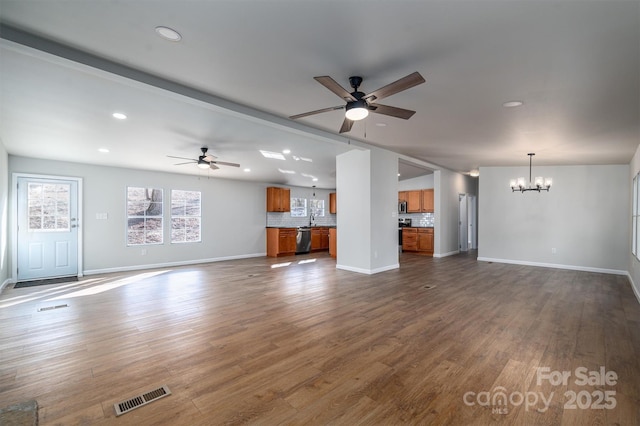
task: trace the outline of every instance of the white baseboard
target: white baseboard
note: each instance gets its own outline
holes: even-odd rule
[[[476,258],[479,261],[501,263],[531,266],[552,268],[559,269],[574,270],[588,272],[601,273],[617,275],[623,275],[628,276],[628,271],[610,269],[589,267],[572,265],[566,265],[549,263],[533,262],[517,260],[480,257]]]
[[[456,251],[453,251],[441,254],[439,253],[434,253],[433,257],[436,258],[441,258],[456,255],[460,253],[460,251],[458,250],[454,250]]]
[[[13,279],[9,278],[7,278],[0,286],[0,291],[1,293],[4,289],[6,287],[10,284],[16,283],[15,282]]]
[[[358,268],[342,265],[337,264],[336,269],[346,270],[347,271],[370,275],[391,270],[399,268],[399,264],[394,264],[379,268],[374,269],[370,269]]]
[[[626,273],[627,277],[629,280],[633,291],[635,296],[639,303],[640,303],[640,289],[638,289],[630,273],[628,272]]]
[[[91,270],[85,270],[83,275],[93,275],[109,273],[122,272],[141,270],[162,268],[184,266],[216,262],[249,258],[260,257],[266,256],[266,252],[264,253],[258,253],[214,258],[172,262],[163,263],[117,267]]]

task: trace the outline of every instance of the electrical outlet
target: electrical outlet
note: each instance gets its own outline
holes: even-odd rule
[[[552,254],[556,254],[557,252],[556,248],[551,248],[551,252]]]
[[[143,256],[147,254],[147,250],[146,248],[142,248],[141,251],[141,255],[143,255]]]

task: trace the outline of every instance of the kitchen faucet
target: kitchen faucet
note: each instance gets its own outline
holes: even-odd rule
[[[312,221],[316,220],[315,219],[314,215],[312,214],[314,213],[311,213],[309,219],[309,224],[310,228],[312,225]]]

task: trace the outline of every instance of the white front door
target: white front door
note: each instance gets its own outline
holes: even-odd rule
[[[18,231],[17,238],[17,281],[22,281],[78,275],[78,182],[73,180],[18,177],[17,206]]]

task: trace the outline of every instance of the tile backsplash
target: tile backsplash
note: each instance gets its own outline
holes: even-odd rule
[[[409,214],[399,214],[398,217],[401,218],[410,218],[412,221],[412,226],[417,227],[433,227],[435,222],[435,217],[434,213],[413,213]]]
[[[267,212],[267,227],[288,227],[309,226],[309,216],[305,217],[291,217],[290,212],[278,213],[280,212]],[[322,217],[315,217],[311,224],[318,226],[336,226],[336,215],[327,213]]]

